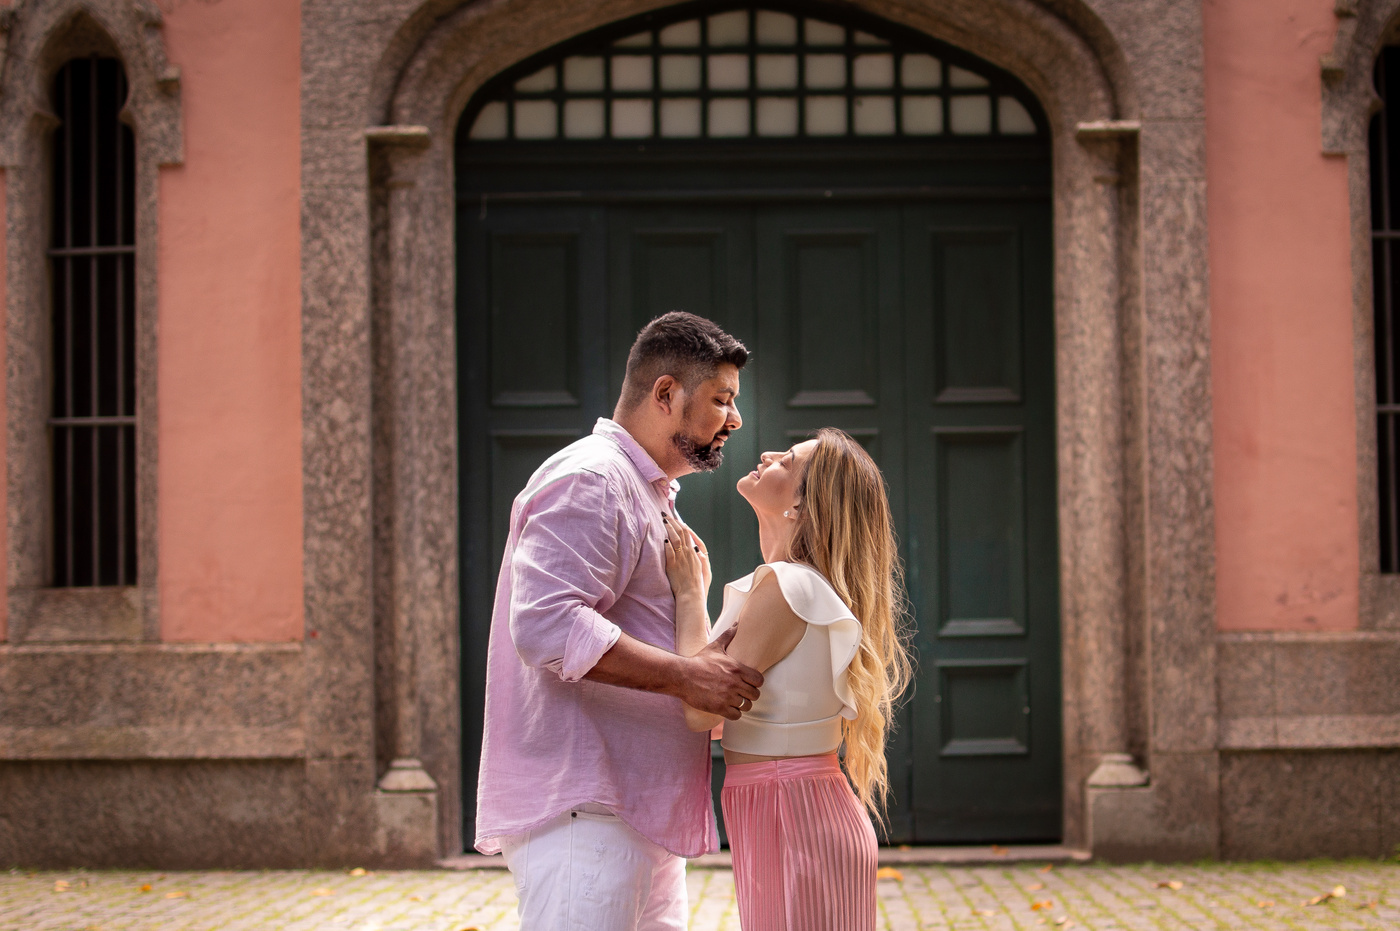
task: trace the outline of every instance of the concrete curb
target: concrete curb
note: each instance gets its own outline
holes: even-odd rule
[[[1021,845],[993,846],[951,846],[881,847],[879,854],[879,866],[918,865],[978,866],[1031,862],[1060,864],[1090,862],[1089,852],[1059,845]],[[506,866],[500,855],[464,854],[436,861],[439,869],[460,871],[473,870],[504,870]],[[693,868],[708,869],[731,869],[733,864],[728,850],[691,859],[688,864]]]

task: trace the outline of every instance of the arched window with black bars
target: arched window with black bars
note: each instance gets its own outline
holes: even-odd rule
[[[136,302],[135,139],[121,115],[128,94],[123,63],[115,58],[91,57],[68,61],[53,80],[53,107],[59,121],[52,138],[51,232],[49,254],[52,322],[50,439],[52,454],[53,586],[64,587],[135,585],[137,580],[136,437]]]

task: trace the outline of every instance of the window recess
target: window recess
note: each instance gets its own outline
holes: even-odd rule
[[[52,232],[48,251],[51,303],[51,406],[48,424],[51,454],[53,570],[52,584],[57,587],[125,586],[137,584],[136,507],[136,249],[134,133],[119,116],[127,98],[127,80],[120,60],[93,56],[70,61],[60,69],[53,83],[53,108],[60,121],[52,137]]]

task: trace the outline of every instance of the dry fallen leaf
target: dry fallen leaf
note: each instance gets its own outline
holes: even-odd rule
[[[1054,864],[1047,864],[1039,868],[1039,872],[1046,873],[1051,872],[1054,868]]]
[[[350,876],[358,877],[367,875],[368,871],[363,868],[354,868],[349,871]]]
[[[334,894],[334,890],[326,888],[317,888],[319,889],[312,890],[310,894],[313,896],[329,896]]]
[[[58,880],[54,882],[53,892],[63,892],[68,890],[70,885],[69,882],[62,880]]]
[[[410,896],[409,901],[419,902],[423,901],[421,897],[417,896]]]
[[[1315,906],[1336,898],[1341,898],[1346,896],[1346,888],[1342,885],[1336,885],[1330,892],[1316,896],[1303,903],[1304,906]]]
[[[1174,891],[1182,889],[1184,885],[1183,881],[1175,880],[1169,880],[1165,881],[1160,881],[1156,883],[1156,888],[1168,888]]]
[[[997,857],[1005,856],[1009,853],[1008,849],[999,845],[993,844],[991,847],[991,852]]]
[[[183,891],[173,891],[165,894],[165,899],[171,899],[184,897],[188,894]]]
[[[1379,905],[1379,901],[1370,901],[1368,902],[1362,902],[1358,903],[1353,906],[1356,909],[1368,909],[1375,908]]]
[[[1273,908],[1277,904],[1272,900],[1260,900],[1255,904],[1260,908]]]
[[[912,849],[911,845],[907,844],[901,844],[896,848],[901,851],[908,851]]]
[[[994,916],[997,914],[994,910],[975,908],[971,910],[973,915],[984,916]]]
[[[143,884],[138,890],[143,893],[152,891],[152,884]]]
[[[1044,889],[1045,887],[1044,883],[1037,882],[1022,887],[1027,891],[1038,891]]]
[[[882,867],[877,870],[876,876],[877,880],[889,879],[902,882],[903,878],[902,872],[893,867]]]
[[[1033,902],[1030,907],[1032,910],[1053,909],[1053,900],[1045,900],[1043,901]]]

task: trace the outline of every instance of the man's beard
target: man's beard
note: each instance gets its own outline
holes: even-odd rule
[[[723,462],[723,449],[718,444],[719,439],[727,436],[727,431],[723,431],[707,444],[702,444],[683,433],[675,433],[671,440],[690,466],[697,472],[706,472],[716,470]]]

